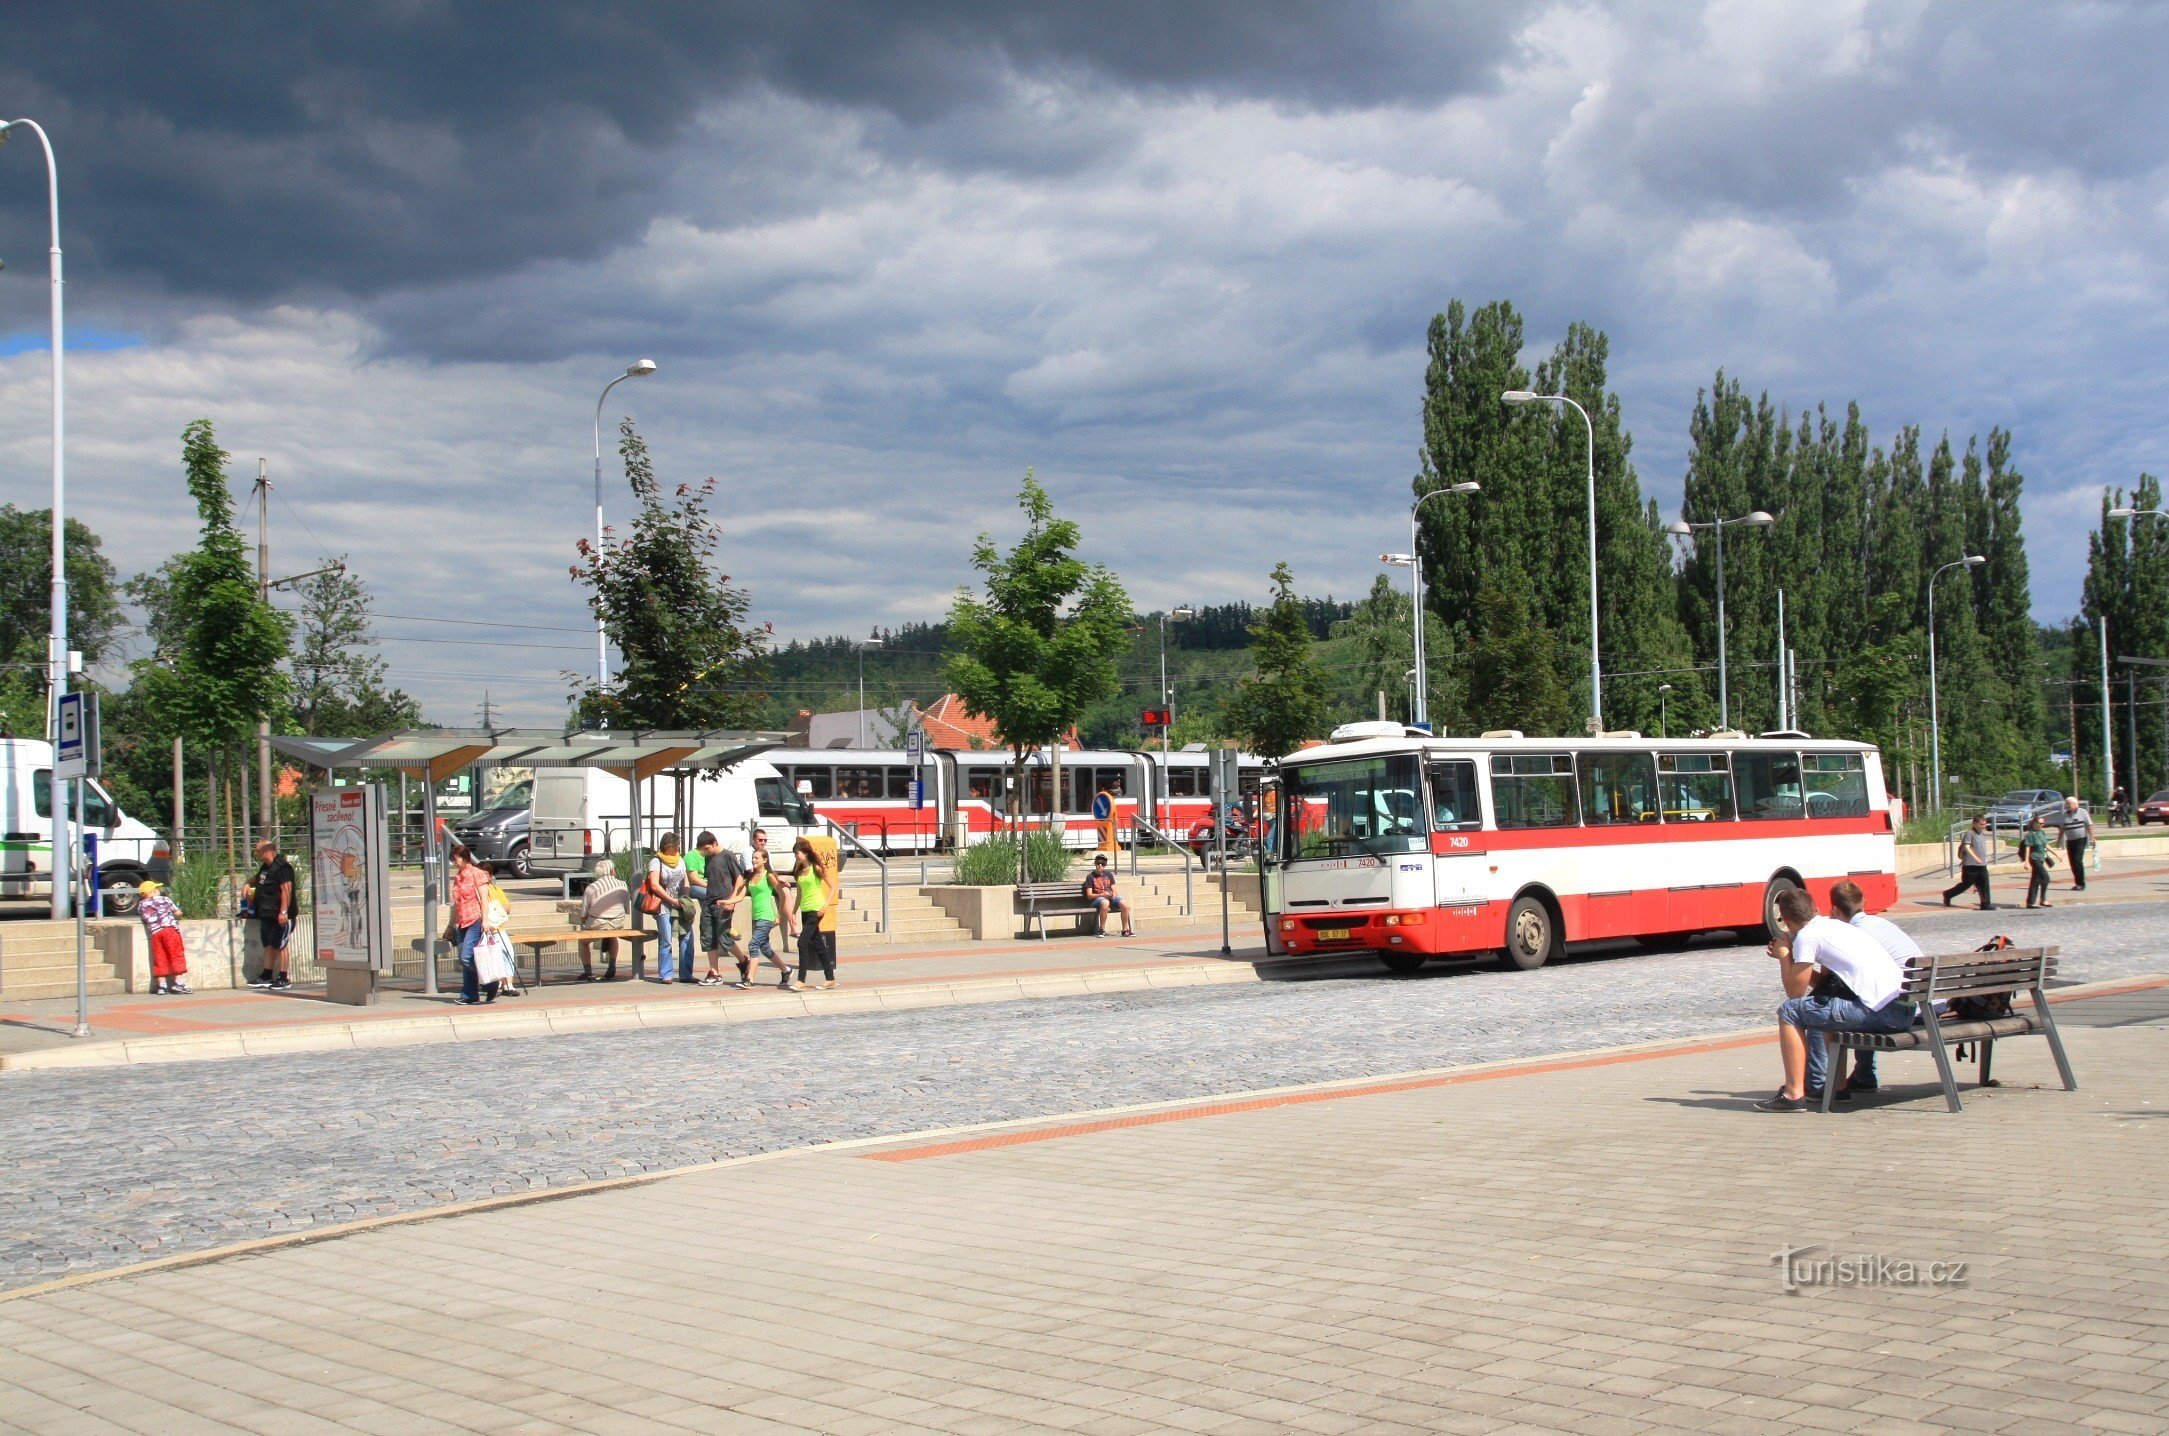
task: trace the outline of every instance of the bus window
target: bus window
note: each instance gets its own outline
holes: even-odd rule
[[[1578,757],[1584,823],[1591,825],[1653,823],[1659,820],[1656,771],[1651,754],[1632,752],[1582,752]]]
[[[1666,822],[1728,821],[1734,817],[1732,779],[1723,753],[1665,753],[1657,755]]]
[[[1283,770],[1283,802],[1298,819],[1287,824],[1287,854],[1290,860],[1419,852],[1425,850],[1418,759],[1412,753],[1325,762]]]
[[[1803,754],[1807,815],[1811,818],[1864,817],[1870,812],[1862,755],[1849,753]]]
[[[1572,826],[1577,824],[1574,769],[1572,755],[1564,754],[1494,755],[1491,761],[1494,812],[1499,829]]]
[[[1473,760],[1434,760],[1430,765],[1433,831],[1468,831],[1480,828],[1482,822],[1475,766]]]
[[[1742,751],[1734,754],[1733,763],[1740,813],[1743,819],[1796,819],[1802,816],[1802,793],[1799,758],[1792,753]]]

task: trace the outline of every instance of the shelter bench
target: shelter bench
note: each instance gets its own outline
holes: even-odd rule
[[[542,981],[542,964],[544,951],[560,943],[592,942],[611,938],[628,943],[633,959],[628,968],[628,976],[640,967],[641,943],[654,941],[658,933],[651,929],[620,928],[591,930],[568,926],[507,929],[506,936],[515,947],[526,947],[532,952],[533,982],[538,986]],[[432,945],[439,957],[456,954],[456,946],[440,938]],[[422,944],[418,938],[414,945],[418,947]]]
[[[1053,916],[1097,919],[1097,910],[1094,904],[1083,896],[1081,884],[1077,882],[1059,881],[1018,885],[1015,890],[1017,910],[1031,924],[1037,924],[1040,940],[1047,940],[1046,917]]]
[[[1885,1052],[1930,1049],[1935,1057],[1949,1111],[1962,1111],[1950,1047],[1978,1044],[1978,1085],[1991,1085],[1992,1052],[1997,1038],[2039,1034],[2047,1040],[2066,1091],[2078,1089],[2046,999],[2045,988],[2057,969],[2057,946],[1929,956],[1914,959],[1907,969],[1902,996],[1919,1005],[1920,1023],[1901,1032],[1825,1031],[1825,1040],[1835,1051],[1823,1090],[1822,1109],[1829,1112],[1834,1091],[1844,1083],[1853,1048]],[[1938,1001],[2022,992],[2030,994],[2030,1008],[1988,1020],[1960,1020],[1936,1015]]]

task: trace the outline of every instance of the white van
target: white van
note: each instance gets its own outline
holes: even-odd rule
[[[0,899],[49,898],[54,865],[53,748],[42,740],[0,738]],[[115,916],[134,913],[139,899],[136,885],[145,880],[170,881],[172,856],[166,839],[124,812],[95,779],[89,781],[84,796],[85,827],[99,839],[100,887],[105,891],[104,911]]]
[[[744,759],[725,769],[695,773],[666,773],[646,780],[641,787],[641,847],[651,852],[662,835],[675,832],[688,849],[701,831],[713,832],[724,845],[746,858],[755,828],[767,832],[772,859],[780,870],[789,871],[791,846],[802,835],[824,831],[810,804],[790,791],[778,769],[761,759]],[[595,768],[539,768],[534,771],[529,859],[533,872],[552,875],[586,873],[595,857],[627,850],[632,840],[631,793],[624,779]]]

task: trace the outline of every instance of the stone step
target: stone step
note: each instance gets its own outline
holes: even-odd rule
[[[64,981],[34,982],[19,982],[9,979],[0,989],[0,1003],[21,1002],[73,998],[78,992],[75,976],[71,968]],[[86,987],[90,996],[106,996],[125,994],[126,983],[118,978],[93,978]]]

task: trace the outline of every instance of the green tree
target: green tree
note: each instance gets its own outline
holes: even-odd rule
[[[1469,647],[1468,720],[1476,731],[1513,728],[1534,735],[1563,735],[1573,726],[1567,689],[1559,674],[1552,632],[1529,622],[1527,593],[1507,574],[1490,581],[1476,599],[1476,631]]]
[[[367,586],[346,567],[343,555],[298,586],[298,624],[292,670],[294,685],[291,712],[293,724],[306,735],[363,737],[420,723],[419,704],[408,695],[386,684],[387,664],[376,652],[371,617],[371,599]]]
[[[1326,685],[1311,653],[1313,639],[1303,600],[1295,594],[1291,569],[1281,561],[1270,575],[1274,601],[1252,624],[1252,649],[1257,671],[1240,683],[1226,706],[1226,726],[1241,738],[1247,751],[1268,758],[1281,758],[1308,740],[1324,737],[1328,714]]]
[[[720,532],[707,513],[717,484],[713,477],[698,486],[680,484],[668,499],[664,496],[646,446],[629,419],[620,425],[620,451],[639,510],[629,538],[597,547],[583,539],[578,546],[583,561],[571,569],[573,579],[589,588],[589,603],[622,657],[608,689],[587,681],[576,689],[581,722],[656,729],[702,729],[752,726],[763,710],[763,696],[756,690],[766,644],[765,632],[748,625],[749,596],[712,567]]]
[[[46,663],[51,577],[51,510],[23,510],[0,504],[0,669],[21,665],[35,671]],[[64,544],[68,587],[68,644],[92,664],[102,658],[124,625],[115,570],[103,554],[99,537],[80,520],[68,519]]]
[[[944,678],[970,710],[991,720],[1021,775],[1027,753],[1054,744],[1059,765],[1060,743],[1093,704],[1119,690],[1116,658],[1130,647],[1130,602],[1112,571],[1075,556],[1082,536],[1075,522],[1057,517],[1050,497],[1029,468],[1018,499],[1027,521],[1026,532],[1005,555],[985,532],[974,543],[973,565],[983,577],[983,597],[960,587],[949,612]],[[1021,798],[1021,780],[1012,789]]]

